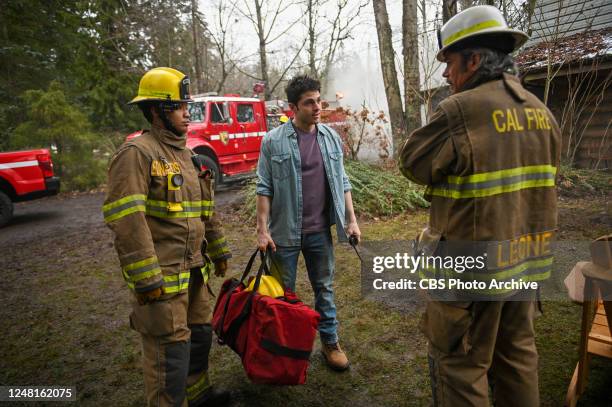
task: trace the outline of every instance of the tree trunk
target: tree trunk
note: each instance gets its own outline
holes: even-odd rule
[[[526,8],[527,8],[526,13],[527,11],[527,21],[528,19],[527,26],[527,33],[530,37],[532,34],[532,23],[536,5],[536,0],[528,0]]]
[[[406,137],[413,131],[421,126],[420,104],[421,106],[419,64],[418,53],[418,13],[417,0],[403,0],[402,36],[404,65],[404,87],[405,123],[406,127],[404,135]]]
[[[196,94],[201,92],[203,88],[201,83],[202,79],[202,73],[200,63],[200,55],[198,43],[198,33],[197,4],[197,0],[191,0],[192,24],[193,46],[194,51],[196,80],[195,81],[195,92]]]
[[[271,92],[268,74],[267,62],[265,33],[263,24],[262,15],[262,10],[261,8],[262,4],[259,0],[255,0],[255,5],[257,21],[257,31],[259,42],[260,68],[261,66],[261,77],[265,85],[264,100],[271,100]]]
[[[404,115],[395,64],[394,53],[392,43],[392,34],[387,11],[385,0],[373,0],[373,5],[378,37],[381,67],[391,123],[393,142],[394,157],[397,157],[398,150],[402,141],[405,128]]]
[[[313,0],[308,0],[307,6],[308,22],[308,41],[309,65],[310,75],[315,78],[318,78],[318,75],[316,65],[316,46],[315,25],[313,13]]]
[[[457,0],[443,0],[442,2],[443,14],[443,23],[446,23],[450,18],[456,14],[457,14]]]

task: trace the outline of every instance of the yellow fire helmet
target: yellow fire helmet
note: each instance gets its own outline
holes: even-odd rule
[[[273,297],[274,298],[284,296],[284,290],[282,286],[275,277],[268,275],[262,275],[258,291],[259,294]],[[255,283],[256,278],[253,278],[248,286],[244,291],[252,291]]]
[[[530,37],[522,31],[509,28],[500,10],[493,6],[483,5],[470,7],[454,16],[438,31],[439,51],[436,56],[439,61],[444,62],[444,54],[450,47],[467,46],[482,46],[500,50],[509,53],[519,49]]]
[[[289,120],[288,116],[284,115],[283,115],[281,116],[280,116],[279,120],[281,123],[285,123],[289,121]]]
[[[190,82],[188,76],[173,68],[159,67],[150,70],[144,74],[140,81],[139,85],[138,94],[129,104],[134,104],[145,101],[186,102],[192,101],[189,91]]]

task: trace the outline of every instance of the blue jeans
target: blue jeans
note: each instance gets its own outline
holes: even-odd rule
[[[331,233],[327,231],[302,235],[301,246],[276,246],[276,252],[271,252],[271,274],[284,283],[285,287],[295,292],[298,256],[301,250],[305,260],[308,276],[315,295],[315,309],[321,316],[318,328],[322,343],[329,344],[338,342],[337,328],[338,324],[336,317],[336,307],[334,301],[333,281],[334,273],[334,257]]]

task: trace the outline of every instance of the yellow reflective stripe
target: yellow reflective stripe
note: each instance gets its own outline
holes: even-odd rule
[[[227,241],[225,237],[222,237],[210,242],[207,248],[207,251],[209,255],[213,260],[225,254],[230,253],[229,247]]]
[[[123,198],[103,206],[105,222],[108,223],[135,212],[144,212],[149,216],[161,218],[194,218],[202,216],[212,216],[214,205],[214,201],[209,200],[193,201],[184,201],[180,203],[183,209],[182,211],[170,212],[168,210],[169,202],[163,201],[146,199],[146,196],[141,194],[135,194]]]
[[[226,244],[225,246],[221,247],[213,252],[209,251],[208,254],[213,260],[222,255],[230,252],[229,248]]]
[[[428,190],[430,195],[456,199],[467,198],[478,198],[513,192],[529,188],[544,187],[554,187],[555,183],[554,179],[537,180],[525,181],[519,183],[494,187],[486,189],[477,190],[459,191],[440,188],[432,188]]]
[[[493,20],[486,20],[488,21],[481,22],[459,31],[451,35],[443,41],[443,46],[446,46],[466,36],[475,32],[480,31],[484,29],[503,26],[499,21]]]
[[[133,194],[135,195],[130,195],[120,199],[112,202],[103,206],[103,211],[107,212],[106,211],[111,209],[122,205],[128,202],[136,200],[146,200],[146,196],[142,194]]]
[[[124,277],[128,278],[134,283],[142,280],[148,278],[152,277],[161,273],[161,269],[162,268],[158,267],[129,277],[124,273]]]
[[[207,247],[209,249],[214,248],[218,246],[223,246],[221,245],[227,244],[226,238],[224,237],[220,237],[222,238],[219,238],[210,242]]]
[[[482,281],[486,281],[494,279],[498,280],[502,280],[508,279],[524,272],[530,269],[548,268],[552,267],[553,261],[553,257],[547,257],[549,258],[529,260],[511,268],[495,273],[491,272],[479,273],[478,272],[472,273]]]
[[[529,188],[544,187],[554,187],[557,168],[551,165],[540,165],[536,166],[528,166],[490,172],[479,173],[467,176],[448,176],[446,184],[439,184],[428,187],[426,193],[431,196],[438,196],[455,199],[484,197],[507,193]]]
[[[201,212],[186,212],[182,211],[172,212],[164,212],[157,210],[157,211],[146,208],[146,214],[153,217],[160,218],[168,219],[173,218],[196,218],[201,216]]]
[[[199,201],[185,201],[179,202],[183,208],[183,211],[168,212],[167,208],[169,203],[167,201],[147,200],[146,203],[146,211],[147,215],[160,218],[193,218],[203,216],[212,216],[214,205],[214,201],[205,200]]]
[[[135,212],[145,212],[145,202],[146,196],[142,194],[133,194],[125,197],[105,205],[102,207],[105,222],[108,223],[121,218]]]
[[[190,272],[188,271],[186,272],[182,272],[178,274],[169,275],[163,277],[164,283],[164,292],[169,293],[175,293],[187,289],[189,285],[190,276]]]
[[[143,205],[137,205],[132,207],[116,213],[110,216],[109,216],[104,219],[106,223],[109,223],[133,213],[138,212],[145,212],[145,206]]]
[[[123,270],[127,272],[138,269],[151,264],[159,262],[156,256],[153,256],[137,262],[131,263],[123,267]]]
[[[192,208],[207,206],[212,206],[214,205],[214,201],[204,200],[200,201],[184,201],[180,202],[183,206],[188,207],[194,207]],[[166,207],[168,203],[167,201],[164,201],[147,199],[146,202],[154,206]]]
[[[206,284],[208,281],[210,277],[211,265],[209,262],[206,262],[200,269],[201,272],[203,277],[204,284]]]
[[[451,269],[445,269],[427,268],[418,270],[420,279],[429,278],[452,278],[465,279],[472,278],[475,280],[488,282],[493,279],[498,280],[507,280],[529,270],[540,269],[549,269],[539,274],[549,273],[554,260],[552,256],[542,259],[534,259],[526,261],[518,265],[498,272],[488,271],[477,271],[462,273],[458,273]],[[521,276],[522,279],[535,275],[529,275]]]
[[[195,399],[201,395],[207,388],[211,386],[207,372],[204,372],[200,378],[193,385],[186,388],[187,398],[190,401]]]
[[[549,173],[554,176],[556,174],[557,168],[551,165],[538,165],[534,166],[517,167],[510,169],[479,173],[467,176],[447,176],[448,183],[453,184],[462,184],[496,180],[521,175],[540,173]]]
[[[152,277],[161,273],[161,269],[159,266],[157,258],[154,256],[122,267],[122,271],[125,279],[128,283],[134,283],[142,280],[148,278]]]

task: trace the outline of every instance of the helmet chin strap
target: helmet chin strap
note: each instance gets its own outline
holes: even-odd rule
[[[183,134],[178,131],[171,123],[166,114],[163,104],[160,104],[156,106],[156,110],[166,129],[170,131],[174,134],[179,137],[183,137]]]

